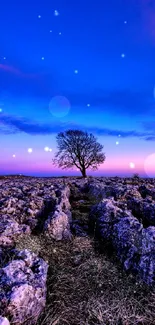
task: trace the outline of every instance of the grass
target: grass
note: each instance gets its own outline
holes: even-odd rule
[[[17,248],[22,249],[26,247],[37,253],[49,263],[48,277],[47,282],[47,296],[46,307],[43,314],[38,321],[37,325],[106,325],[151,325],[155,324],[155,290],[151,290],[145,285],[137,281],[132,275],[127,275],[122,269],[120,264],[116,261],[115,256],[108,257],[106,253],[99,254],[94,248],[94,239],[89,237],[75,237],[69,242],[64,241],[60,242],[55,242],[42,234],[38,237],[32,236],[27,237],[27,243],[22,241],[17,243]]]
[[[38,321],[36,325],[155,325],[155,289],[151,288],[143,284],[133,275],[127,275],[118,262],[114,254],[109,257],[104,246],[101,251],[98,244],[93,237],[79,237],[73,236],[71,241],[56,242],[42,233],[37,236],[33,234],[20,238],[15,247],[20,250],[26,248],[34,252],[48,262],[49,266],[47,281],[47,295],[46,306],[43,313]],[[88,214],[89,206],[96,202],[89,201],[77,206],[72,203],[72,207],[73,219],[77,219],[86,223],[88,222]]]

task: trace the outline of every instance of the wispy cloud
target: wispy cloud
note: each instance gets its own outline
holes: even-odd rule
[[[124,131],[117,129],[102,128],[94,127],[88,127],[70,122],[65,123],[61,122],[54,123],[48,124],[41,124],[37,122],[21,117],[13,116],[2,114],[0,117],[0,123],[2,127],[0,128],[0,132],[4,134],[14,134],[22,132],[27,134],[34,135],[42,135],[55,134],[59,132],[64,131],[68,129],[78,129],[86,131],[93,133],[97,135],[112,136],[116,137],[120,134],[122,138],[133,137],[139,138],[143,138],[144,140],[151,141],[155,138],[155,132],[138,132],[134,130]]]
[[[148,136],[150,137],[146,137],[145,140],[148,141],[155,141],[155,136]]]
[[[147,92],[141,91],[136,91],[128,89],[109,90],[99,89],[95,89],[94,93],[90,91],[81,94],[77,93],[68,93],[64,91],[65,95],[70,101],[72,105],[83,109],[83,105],[87,103],[91,103],[91,107],[87,108],[90,112],[92,106],[100,110],[105,110],[103,111],[109,110],[114,111],[120,113],[120,112],[124,115],[128,115],[133,116],[137,115],[146,114],[149,112],[153,112],[155,108],[155,104],[153,100],[152,90],[146,91]]]
[[[0,64],[0,70],[4,71],[4,72],[13,74],[14,75],[18,76],[22,78],[34,78],[38,75],[35,74],[25,73],[20,70],[19,69],[9,65],[4,64]]]

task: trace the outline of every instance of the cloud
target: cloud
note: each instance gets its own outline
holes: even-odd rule
[[[92,103],[90,107],[85,109],[90,111],[93,107],[99,109],[99,111],[104,110],[105,111],[109,111],[109,109],[118,113],[122,113],[124,115],[130,115],[136,116],[134,115],[148,114],[148,111],[153,112],[155,108],[155,103],[154,105],[152,91],[133,91],[128,89],[116,90],[108,90],[100,89],[95,89],[94,93],[90,91],[82,94],[76,93],[68,93],[64,91],[65,95],[69,100],[73,106],[79,107],[79,112],[81,107],[82,111],[84,106],[88,103]]]
[[[37,76],[36,74],[24,73],[20,70],[12,66],[4,64],[0,64],[0,70],[4,71],[5,72],[13,74],[20,77],[27,78],[33,78]]]
[[[122,138],[132,137],[141,138],[148,141],[151,140],[151,142],[154,136],[155,138],[155,132],[151,133],[145,132],[138,132],[134,130],[124,131],[119,130],[115,129],[100,128],[96,127],[87,127],[83,125],[79,125],[71,122],[70,123],[66,123],[60,122],[48,124],[41,124],[37,122],[29,120],[23,117],[19,117],[2,114],[0,117],[0,123],[2,127],[0,128],[0,132],[4,134],[10,134],[23,133],[21,132],[31,135],[46,135],[55,134],[59,132],[64,131],[68,129],[81,129],[81,130],[93,133],[97,135],[108,136],[112,136],[116,137],[120,134]]]
[[[144,140],[149,141],[155,141],[155,121],[146,121],[148,122],[143,122],[142,125],[144,129],[145,130],[153,133],[153,134],[145,138],[147,139]]]
[[[142,125],[145,130],[154,131],[155,133],[155,121],[146,121],[148,122],[145,121],[141,123],[143,124]]]
[[[149,136],[151,137],[146,137],[145,140],[148,141],[155,141],[155,136]]]

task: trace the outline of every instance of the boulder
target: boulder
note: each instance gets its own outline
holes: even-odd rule
[[[1,215],[0,218],[0,246],[3,247],[8,247],[13,246],[15,242],[19,235],[26,234],[30,234],[31,232],[30,227],[27,225],[20,225],[12,218],[8,215]]]
[[[46,282],[48,266],[46,262],[42,259],[37,257],[37,255],[27,250],[24,250],[20,252],[16,251],[15,259],[9,263],[4,267],[0,271],[0,284],[2,288],[1,297],[1,303],[0,312],[4,311],[3,314],[10,316],[13,323],[29,325],[35,324],[42,311],[45,306],[46,300]]]
[[[57,211],[56,209],[55,212],[50,214],[48,218],[45,222],[44,229],[47,234],[51,237],[57,241],[64,239],[69,239],[71,238],[70,225],[69,218],[67,214],[57,207]]]
[[[10,323],[6,317],[4,317],[0,316],[0,325],[10,325]]]
[[[140,262],[139,263],[139,272],[140,276],[146,283],[150,285],[154,285],[155,283],[155,227],[151,226],[143,230],[142,245]]]
[[[71,208],[69,200],[70,190],[71,189],[67,186],[62,186],[64,187],[60,188],[57,194],[57,203],[54,207],[52,212],[50,213],[49,214],[48,219],[45,221],[44,228],[45,231],[49,236],[58,241],[64,239],[71,239],[70,224],[72,220],[72,217],[70,209]]]
[[[134,217],[132,215],[130,212],[126,212],[123,218],[121,218],[118,222],[114,224],[113,228],[112,237],[112,242],[113,246],[115,249],[117,256],[122,263],[124,264],[124,268],[127,270],[132,269],[136,271],[139,260],[140,252],[142,244],[142,235],[143,227],[141,223]]]
[[[111,238],[113,230],[113,226],[116,221],[121,217],[122,210],[115,205],[115,202],[113,198],[109,199],[104,199],[98,204],[92,207],[89,217],[89,222],[90,230],[94,230],[96,236],[103,240],[110,240],[111,242]]]

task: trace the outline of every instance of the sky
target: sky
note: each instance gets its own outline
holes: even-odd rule
[[[41,1],[27,0],[6,0],[1,3],[0,16],[0,157],[0,175],[19,174],[38,176],[45,176],[80,175],[76,168],[69,170],[63,170],[53,165],[52,160],[57,150],[56,136],[59,132],[71,129],[78,129],[92,133],[103,146],[106,160],[95,172],[88,169],[88,175],[101,176],[131,176],[136,173],[143,177],[155,177],[155,1],[147,0],[98,0],[94,1],[48,0]]]

